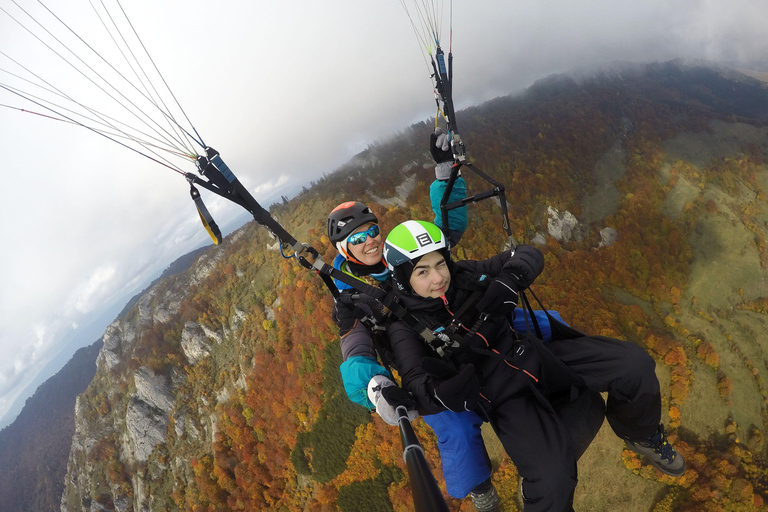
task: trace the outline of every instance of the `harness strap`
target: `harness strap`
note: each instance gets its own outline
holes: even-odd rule
[[[519,297],[521,297],[525,307],[523,308],[525,323],[526,321],[526,331],[530,333],[529,317],[533,325],[537,338],[543,340],[543,336],[532,308],[526,296],[522,290],[519,293]],[[548,312],[545,311],[548,317],[550,316]],[[533,294],[532,290],[531,292],[532,296]],[[540,306],[542,304],[539,302]]]
[[[451,323],[449,324],[449,328],[452,332],[456,332],[458,328],[463,326],[460,320],[470,308],[474,308],[484,294],[484,290],[475,290],[470,296],[460,307],[453,316]],[[479,325],[476,324],[474,327],[475,332]]]
[[[586,336],[585,334],[569,326],[564,324],[552,316],[542,303],[529,287],[528,290],[537,302],[546,315],[550,324],[551,334],[551,338],[553,341],[557,340],[577,338]]]
[[[313,263],[300,256],[299,260],[303,266],[315,269],[321,276],[326,275],[329,279],[324,281],[330,290],[336,289],[336,293],[339,293],[337,288],[330,278],[335,279],[347,285],[361,293],[369,296],[387,308],[398,318],[404,322],[415,331],[435,350],[442,356],[446,355],[443,347],[452,346],[459,346],[457,340],[453,340],[451,336],[442,329],[438,330],[433,330],[428,327],[409,311],[397,302],[393,290],[388,293],[381,289],[368,284],[323,262],[318,256]]]

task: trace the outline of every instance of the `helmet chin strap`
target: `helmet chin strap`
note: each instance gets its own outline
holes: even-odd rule
[[[351,254],[347,249],[347,245],[345,241],[341,241],[336,243],[337,250],[341,253],[344,258],[348,260],[361,265],[366,265],[360,261]]]

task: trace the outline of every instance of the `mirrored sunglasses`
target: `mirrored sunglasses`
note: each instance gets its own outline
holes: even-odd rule
[[[364,243],[368,237],[374,238],[380,235],[379,226],[374,224],[367,230],[363,232],[354,233],[347,238],[347,242],[352,245],[358,245]]]

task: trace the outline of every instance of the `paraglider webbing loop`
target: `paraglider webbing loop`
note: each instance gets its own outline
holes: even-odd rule
[[[438,105],[438,109],[442,101],[442,108],[443,116],[447,122],[449,131],[458,134],[458,128],[456,124],[454,106],[452,96],[452,63],[453,57],[451,52],[448,56],[448,66],[446,67],[443,50],[438,46],[435,56],[431,60],[433,71],[432,79],[433,77],[436,93],[439,98]]]
[[[398,421],[403,449],[403,458],[406,463],[413,496],[415,512],[447,512],[449,508],[430,469],[425,457],[424,451],[409,421],[407,409],[399,405],[396,410],[398,417]]]
[[[241,206],[252,214],[257,223],[264,226],[276,237],[282,242],[286,243],[294,249],[295,253],[299,254],[306,250],[307,246],[299,242],[289,233],[261,206],[221,159],[218,152],[209,146],[206,150],[207,156],[198,156],[197,161],[198,170],[210,181],[206,182],[191,174],[194,182],[215,193]]]
[[[508,236],[512,236],[509,220],[504,186],[499,182],[487,175],[469,162],[456,162],[452,168],[450,176],[440,203],[443,231],[448,234],[450,229],[448,216],[448,212],[453,209],[458,208],[470,203],[474,203],[495,196],[499,198],[502,216],[502,226]],[[460,200],[448,203],[455,182],[459,175],[459,171],[461,167],[468,168],[494,187],[490,189],[464,198]]]
[[[198,190],[190,180],[190,194],[193,200],[201,220],[205,229],[211,238],[215,245],[219,245],[222,241],[222,235],[218,226],[206,207]]]

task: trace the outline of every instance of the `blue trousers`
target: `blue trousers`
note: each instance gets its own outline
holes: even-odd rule
[[[437,414],[423,416],[426,423],[434,430],[438,440],[438,446],[442,462],[443,473],[448,493],[455,498],[464,498],[476,486],[482,483],[490,477],[490,467],[480,429],[483,421],[475,412],[467,411],[458,413],[447,410]]]

